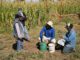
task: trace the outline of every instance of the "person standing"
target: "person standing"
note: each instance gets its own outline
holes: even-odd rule
[[[14,36],[17,40],[17,51],[21,50],[22,48],[23,50],[23,41],[24,39],[29,41],[29,37],[30,38],[27,30],[25,24],[25,20],[26,22],[27,18],[24,12],[22,12],[22,8],[20,8],[19,7],[18,12],[15,16],[14,25],[13,23],[14,32]]]

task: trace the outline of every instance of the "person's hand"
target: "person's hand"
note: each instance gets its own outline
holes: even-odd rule
[[[40,41],[43,42],[43,40]]]

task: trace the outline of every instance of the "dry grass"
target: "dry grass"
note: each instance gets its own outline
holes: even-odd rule
[[[40,51],[36,48],[36,44],[38,41],[39,32],[41,28],[42,27],[37,27],[32,29],[29,31],[31,38],[30,42],[28,42],[24,41],[24,50],[20,51],[22,52],[17,52],[13,49],[12,48],[13,43],[14,44],[16,40],[13,38],[11,34],[6,33],[0,34],[0,60],[79,60],[80,58],[80,43],[79,45],[80,40],[79,42],[80,38],[79,39],[80,32],[79,34],[80,28],[79,30],[80,25],[75,24],[75,28],[77,31],[77,40],[78,38],[77,42],[76,51],[75,53],[65,55],[60,52],[61,51],[56,51],[55,53],[51,54],[47,51],[46,52],[42,52]],[[62,34],[63,30],[65,33],[66,30],[64,28],[64,24],[58,24],[60,25],[56,25],[54,26],[56,30],[56,32],[58,35],[56,35],[57,40],[59,37],[59,34]],[[59,28],[60,27],[62,28]]]
[[[8,31],[13,31],[9,29],[12,29],[12,23],[13,15],[12,16],[10,15],[10,17],[7,15],[9,20],[7,21],[5,17],[0,17],[0,19],[2,18],[2,20],[0,20],[1,22],[0,23],[1,24],[0,27],[0,60],[80,60],[80,36],[79,38],[80,34],[80,25],[77,24],[80,23],[80,21],[78,17],[76,16],[72,16],[62,17],[61,21],[58,21],[58,17],[54,16],[53,16],[48,17],[49,16],[45,14],[47,14],[45,11],[44,7],[45,7],[44,3],[41,3],[39,7],[39,4],[37,7],[35,4],[31,4],[29,7],[29,4],[23,5],[24,1],[21,5],[19,2],[19,4],[15,3],[14,7],[13,5],[11,10],[9,7],[12,5],[10,3],[10,5],[8,4],[6,5],[4,2],[3,6],[4,8],[3,7],[4,12],[4,14],[7,10],[6,11],[4,10],[5,6],[5,5],[7,6],[6,9],[8,9],[8,12],[7,14],[10,14],[13,12],[16,13],[16,11],[20,4],[21,7],[23,7],[25,13],[26,11],[26,14],[30,14],[27,16],[29,16],[28,21],[27,20],[26,25],[30,22],[31,22],[31,20],[30,20],[32,16],[30,16],[31,12],[33,12],[34,9],[35,11],[36,12],[36,9],[40,9],[39,13],[41,13],[41,17],[44,17],[40,20],[43,22],[43,26],[45,22],[42,20],[45,20],[46,22],[47,17],[50,19],[54,20],[53,21],[56,32],[56,39],[58,40],[60,37],[60,35],[64,35],[64,34],[66,30],[64,29],[65,23],[66,22],[73,22],[75,27],[75,29],[77,33],[77,39],[76,52],[75,52],[71,54],[65,55],[60,52],[61,51],[56,51],[55,53],[51,54],[47,51],[45,52],[43,52],[39,51],[36,47],[36,45],[39,41],[38,40],[40,29],[43,27],[35,25],[34,25],[36,23],[35,20],[37,18],[38,18],[35,13],[32,13],[34,17],[34,20],[32,22],[35,23],[33,24],[31,23],[33,25],[33,27],[32,28],[30,24],[30,28],[31,27],[29,31],[29,33],[31,37],[30,42],[28,42],[24,41],[24,50],[20,51],[22,52],[16,52],[12,47],[15,42],[16,42],[16,38],[15,40],[12,34],[13,33]],[[77,10],[80,10],[75,6],[78,6],[77,5],[74,5],[76,8],[76,10],[74,8],[70,10],[68,9],[67,8],[69,7],[66,7],[66,10],[64,10],[65,9],[64,7],[66,6],[63,6],[63,9],[64,11],[63,12],[62,10],[63,14],[68,13],[73,13],[73,12],[75,13],[76,12],[77,14]],[[55,13],[56,8],[55,7],[54,8],[55,4],[53,4],[50,2],[47,4],[53,9],[47,8],[46,7],[46,11],[48,9],[50,10],[49,15],[51,14],[51,16],[54,12],[55,15]],[[25,7],[27,6],[27,8],[30,8],[29,12],[27,12]],[[71,7],[73,2],[69,2],[74,0],[72,0],[71,0],[66,3],[71,3]],[[6,32],[7,29],[8,30],[7,33],[3,33]],[[60,8],[60,12],[61,14],[61,9]],[[78,0],[77,0],[76,3],[75,4],[77,3],[77,1],[80,1]],[[79,5],[78,7],[80,6],[79,4],[77,4]],[[74,9],[76,11],[74,12]],[[59,6],[58,9],[60,6],[59,4]],[[5,21],[6,23],[3,22]],[[7,28],[6,26],[7,23]],[[68,0],[64,0],[66,1]],[[12,11],[9,11],[10,10]]]

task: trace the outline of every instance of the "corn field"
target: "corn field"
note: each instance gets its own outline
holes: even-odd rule
[[[58,19],[57,15],[58,17],[58,15],[69,14],[75,14],[80,13],[80,0],[68,0],[70,1],[66,0],[62,0],[56,3],[53,2],[48,0],[44,0],[43,2],[37,3],[30,3],[20,2],[8,3],[4,2],[0,2],[0,32],[7,32],[5,31],[9,32],[12,31],[14,17],[17,12],[18,8],[21,7],[25,13],[28,18],[27,19],[26,25],[28,29],[29,27],[29,29],[39,25],[40,27],[40,25],[44,25],[46,22],[46,21],[50,20],[57,21]]]

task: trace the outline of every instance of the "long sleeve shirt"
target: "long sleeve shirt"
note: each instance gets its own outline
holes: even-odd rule
[[[66,42],[70,42],[68,43],[72,46],[71,47],[75,48],[76,42],[76,33],[73,29],[68,33],[67,37],[65,34],[64,40],[65,38]]]
[[[45,26],[44,26],[40,32],[40,38],[42,41],[43,36],[47,36],[45,37],[50,38],[51,41],[54,37],[55,39],[55,30],[56,29],[52,28],[48,30],[47,30]]]

